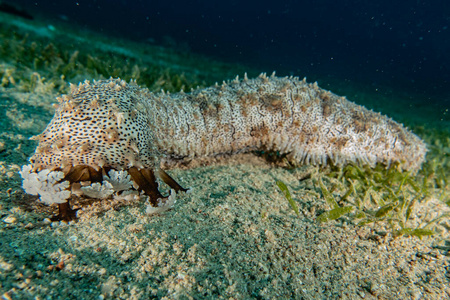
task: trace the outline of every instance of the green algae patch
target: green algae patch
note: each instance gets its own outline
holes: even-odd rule
[[[327,211],[318,216],[317,219],[320,222],[326,222],[331,220],[335,220],[349,213],[353,210],[353,208],[349,206],[344,206],[346,207],[338,207],[333,209],[329,211]]]
[[[313,184],[330,208],[318,217],[319,222],[334,220],[345,215],[347,221],[362,226],[368,226],[376,228],[390,229],[393,236],[413,236],[421,238],[433,235],[440,235],[443,231],[438,227],[445,227],[450,216],[448,208],[450,204],[450,139],[447,132],[434,129],[417,128],[418,133],[422,136],[427,143],[428,150],[427,159],[422,168],[417,174],[403,171],[397,163],[387,166],[379,164],[374,167],[356,165],[352,164],[342,167],[332,165],[325,167],[314,173],[311,177]],[[425,216],[425,211],[433,207],[434,215]],[[349,206],[353,209],[342,209]]]
[[[432,198],[438,199],[442,201],[448,197],[447,179],[442,167],[434,161],[433,156],[418,174],[414,175],[401,170],[399,164],[394,164],[388,167],[380,164],[372,168],[366,166],[348,165],[342,168],[333,166],[330,172],[323,174],[316,180],[323,196],[332,209],[320,216],[319,220],[328,220],[330,215],[336,216],[339,211],[346,212],[350,218],[360,226],[371,224],[385,226],[391,229],[394,236],[406,235],[420,237],[434,235],[435,231],[429,228],[434,224],[448,216],[444,213],[439,218],[418,224],[413,223],[415,213]],[[335,192],[337,201],[326,187],[322,180],[326,180]],[[338,208],[336,204],[353,207],[353,210],[343,210]]]
[[[407,228],[403,228],[400,230],[398,230],[394,232],[394,236],[407,235],[420,237],[419,238],[426,236],[431,236],[435,234],[435,232],[431,230],[421,228],[417,229]]]
[[[288,188],[287,187],[284,182],[280,181],[277,181],[276,183],[277,185],[283,193],[285,197],[288,201],[290,205],[298,217],[299,216],[300,216],[299,210],[297,205],[295,201],[293,199]]]
[[[64,25],[60,24],[53,32],[41,24],[31,24],[43,34],[31,35],[28,31],[31,25],[4,24],[0,31],[0,86],[8,88],[16,87],[25,92],[35,92],[36,83],[41,79],[47,86],[48,90],[59,93],[68,93],[68,82],[77,83],[84,80],[114,78],[119,77],[125,81],[136,80],[138,84],[148,87],[152,91],[159,91],[163,89],[171,92],[188,91],[193,88],[209,86],[226,78],[233,78],[237,75],[246,72],[253,76],[259,73],[239,64],[228,64],[198,55],[194,53],[176,48],[165,48],[154,45],[136,43],[131,41],[108,37],[87,31],[80,35],[72,28],[65,30]]]
[[[323,182],[321,177],[317,178],[317,182],[324,197],[327,203],[332,209],[321,214],[317,217],[317,221],[321,222],[325,222],[338,219],[339,218],[351,212],[354,209],[350,206],[346,206],[342,207],[337,203],[332,194],[327,188]]]
[[[334,209],[339,208],[339,204],[337,203],[332,195],[328,190],[324,184],[321,178],[319,176],[318,181],[317,179],[321,191],[328,205]]]

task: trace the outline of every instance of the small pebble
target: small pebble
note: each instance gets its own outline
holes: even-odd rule
[[[52,286],[55,286],[59,284],[59,280],[56,279],[50,282],[51,287]]]
[[[7,292],[2,295],[2,299],[8,300],[12,300],[12,299],[9,293]]]
[[[4,219],[3,222],[10,224],[15,223],[17,220],[17,218],[12,215],[10,215]]]

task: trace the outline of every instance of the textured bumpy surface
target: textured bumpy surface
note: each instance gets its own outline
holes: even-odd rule
[[[279,78],[262,75],[255,79],[236,80],[222,85],[187,93],[168,94],[162,93],[155,94],[132,83],[128,84],[120,80],[100,81],[73,86],[70,94],[59,99],[61,104],[51,122],[42,134],[37,137],[39,144],[31,160],[34,170],[51,169],[65,169],[72,166],[84,165],[96,168],[108,167],[120,170],[131,168],[157,168],[161,160],[183,159],[263,149],[277,151],[298,163],[324,164],[329,160],[336,164],[355,162],[372,165],[379,163],[388,164],[399,161],[404,169],[418,170],[424,160],[426,152],[425,144],[415,135],[389,118],[368,110],[317,86],[294,78]]]
[[[40,141],[35,153],[30,159],[31,165],[22,167],[21,175],[24,179],[24,188],[28,193],[40,196],[42,201],[48,204],[58,203],[60,208],[60,218],[69,219],[76,213],[70,209],[68,200],[73,194],[96,198],[117,197],[138,197],[143,193],[149,196],[151,206],[147,209],[150,213],[170,207],[175,201],[174,196],[165,197],[158,191],[157,175],[176,192],[186,190],[160,168],[162,163],[172,161],[258,150],[276,151],[295,163],[324,164],[330,161],[338,165],[354,162],[374,166],[377,162],[388,166],[392,162],[399,162],[402,168],[417,172],[425,158],[426,146],[417,136],[389,118],[368,110],[330,92],[292,77],[288,78],[267,77],[263,74],[254,80],[244,78],[187,94],[182,92],[176,94],[154,93],[139,87],[133,81],[129,84],[119,79],[106,80],[72,86],[70,94],[59,98],[60,104],[54,117],[43,133],[34,138]]]

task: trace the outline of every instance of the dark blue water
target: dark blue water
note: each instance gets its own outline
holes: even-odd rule
[[[365,1],[358,0],[278,1],[214,1],[200,0],[194,1],[160,0],[156,1],[96,0],[74,1],[14,0],[14,4],[19,4],[25,9],[44,13],[50,18],[63,18],[80,26],[137,40],[164,44],[171,43],[188,46],[192,51],[234,62],[242,62],[267,71],[277,70],[277,74],[306,76],[311,79],[331,76],[374,85],[391,85],[418,93],[447,106],[449,102],[450,62],[450,1],[389,0]]]

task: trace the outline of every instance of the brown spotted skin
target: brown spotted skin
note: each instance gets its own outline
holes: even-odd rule
[[[72,88],[71,94],[58,99],[61,103],[56,112],[54,117],[43,133],[35,138],[40,141],[35,154],[31,159],[34,167],[39,170],[45,168],[60,168],[64,170],[67,166],[87,165],[97,169],[104,167],[110,167],[118,169],[127,169],[134,166],[146,166],[153,167],[158,152],[153,143],[154,139],[149,127],[148,114],[140,109],[142,99],[149,93],[135,85],[130,85],[118,80],[112,81],[100,81],[95,84],[86,83]]]
[[[299,163],[324,164],[328,161],[341,165],[351,162],[373,165],[380,163],[388,165],[392,162],[400,162],[403,169],[417,171],[425,159],[426,147],[422,140],[401,125],[386,117],[366,109],[319,87],[294,78],[282,78],[262,75],[255,79],[235,80],[225,84],[187,93],[168,94],[164,93],[152,93],[132,83],[128,84],[118,79],[105,80],[73,86],[70,94],[59,99],[61,103],[53,119],[42,134],[37,137],[39,144],[31,161],[36,171],[45,168],[64,170],[79,165],[89,166],[95,169],[110,168],[121,170],[135,167],[153,169],[159,166],[162,161],[179,160],[264,149],[276,151],[286,155],[290,160]]]

